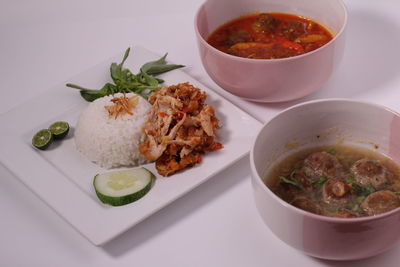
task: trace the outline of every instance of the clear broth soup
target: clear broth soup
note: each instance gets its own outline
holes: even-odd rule
[[[390,159],[375,151],[351,146],[336,145],[306,149],[289,156],[274,167],[267,177],[269,188],[283,200],[301,209],[320,215],[345,218],[352,218],[377,215],[400,207],[400,168]]]

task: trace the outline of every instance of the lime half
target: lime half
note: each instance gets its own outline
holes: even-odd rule
[[[50,130],[46,129],[43,129],[36,133],[32,139],[32,145],[39,149],[43,150],[45,149],[52,143],[53,139],[53,135]]]
[[[68,134],[69,130],[69,124],[66,122],[62,121],[58,121],[50,125],[48,129],[50,130],[53,135],[55,139],[61,139],[65,137]]]

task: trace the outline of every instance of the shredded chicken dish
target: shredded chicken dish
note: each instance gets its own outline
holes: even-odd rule
[[[152,106],[149,112],[149,117],[144,127],[144,131],[146,135],[145,141],[139,147],[140,152],[149,160],[156,161],[156,168],[159,174],[163,176],[169,176],[183,169],[194,165],[201,162],[201,155],[207,151],[214,151],[223,148],[221,144],[215,141],[216,137],[215,131],[220,127],[213,107],[205,104],[206,93],[188,83],[182,83],[180,84],[162,88],[156,91],[149,97],[149,101]]]

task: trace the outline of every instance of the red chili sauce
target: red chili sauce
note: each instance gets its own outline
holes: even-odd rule
[[[329,42],[334,37],[329,31],[319,24],[309,19],[295,15],[279,13],[258,13],[244,16],[243,16],[228,22],[216,29],[209,37],[207,41],[210,45],[223,52],[233,55],[246,58],[263,59],[271,59],[291,57],[303,54],[319,48]]]

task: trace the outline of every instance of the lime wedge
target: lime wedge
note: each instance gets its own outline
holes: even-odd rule
[[[58,121],[50,125],[48,129],[50,130],[53,135],[55,139],[61,139],[65,137],[68,134],[69,130],[69,124],[66,122],[62,121]]]
[[[32,139],[32,145],[39,149],[43,150],[45,149],[52,143],[53,139],[53,135],[50,130],[46,129],[43,129],[36,133]]]

